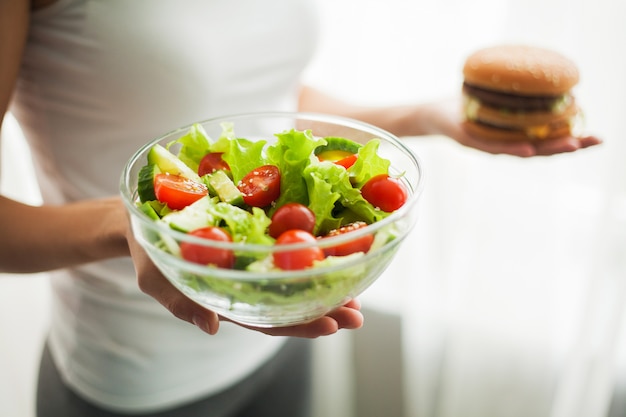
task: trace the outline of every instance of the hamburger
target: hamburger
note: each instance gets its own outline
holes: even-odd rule
[[[527,140],[536,141],[552,139],[570,135],[579,110],[571,90],[579,82],[579,71],[574,62],[557,52],[543,48],[524,45],[498,45],[476,51],[466,59],[463,69],[463,89],[465,124],[467,130],[471,135],[491,140],[505,140],[514,141]]]

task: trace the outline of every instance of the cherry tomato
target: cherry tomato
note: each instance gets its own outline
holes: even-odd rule
[[[374,240],[374,236],[371,234],[366,234],[350,241],[333,246],[324,248],[324,252],[326,256],[345,256],[357,252],[362,252],[367,253],[369,250]],[[336,236],[354,231],[366,226],[368,225],[364,222],[359,221],[343,226],[328,233],[325,237],[329,237]]]
[[[298,229],[313,233],[315,222],[315,214],[306,206],[299,203],[288,203],[278,208],[272,216],[272,221],[269,227],[269,232],[270,236],[277,238],[284,232],[291,229]]]
[[[296,249],[292,251],[278,251],[273,253],[273,259],[276,266],[285,270],[298,270],[310,267],[315,260],[324,260],[324,254],[322,249],[316,246],[312,246],[306,248]],[[302,230],[292,229],[284,232],[276,239],[276,245],[308,242],[314,243],[318,240],[310,233]]]
[[[265,165],[254,169],[247,174],[237,185],[238,189],[242,192],[243,196],[244,202],[250,206],[259,207],[266,207],[279,197],[280,193],[280,172],[277,166],[271,165]]]
[[[398,179],[390,177],[384,173],[373,177],[362,186],[361,191],[363,198],[375,206],[386,212],[392,212],[403,206],[408,197],[408,193],[404,185]]]
[[[329,151],[324,151],[317,155],[318,159],[322,161],[330,161],[334,163],[342,166],[348,169],[353,165],[357,158],[357,154],[354,154],[348,151],[340,150],[327,150]]]
[[[348,169],[356,162],[357,158],[357,154],[353,154],[347,157],[346,157],[334,162],[335,164],[343,166],[344,168]]]
[[[199,176],[203,176],[214,172],[220,170],[230,171],[230,167],[227,162],[222,159],[223,152],[212,152],[205,155],[202,159],[199,164],[198,173]]]
[[[203,184],[197,182],[181,176],[165,173],[158,173],[154,179],[154,189],[156,198],[161,202],[166,204],[169,208],[177,210],[181,209],[187,206],[208,194],[207,187]]]
[[[182,258],[188,261],[204,265],[214,265],[220,268],[232,268],[234,264],[235,258],[232,250],[217,248],[213,248],[189,242],[181,242],[180,247]],[[231,236],[224,230],[218,227],[210,226],[191,231],[189,234],[194,236],[216,241],[227,242],[232,242]]]

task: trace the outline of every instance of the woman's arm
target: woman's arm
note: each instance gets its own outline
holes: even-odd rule
[[[493,154],[499,154],[503,153],[523,157],[539,155],[549,155],[573,151],[601,143],[599,139],[593,136],[583,137],[569,137],[536,143],[526,142],[502,142],[485,140],[471,136],[464,130],[460,98],[456,98],[412,105],[404,105],[381,107],[358,106],[339,99],[309,86],[302,86],[299,101],[299,110],[334,114],[361,120],[379,127],[399,136],[443,135],[453,139],[460,144]]]
[[[154,298],[178,318],[193,324],[211,335],[218,331],[220,317],[215,313],[203,308],[190,300],[172,286],[158,270],[132,236],[125,208],[120,197],[112,197],[55,206],[31,206],[0,196],[0,272],[17,272],[22,273],[52,270],[120,256],[132,256],[140,289]],[[6,114],[16,81],[27,36],[30,13],[30,2],[26,0],[0,0],[0,118]],[[321,318],[305,325],[274,329],[253,329],[272,335],[287,335],[303,337],[316,337],[333,333],[342,328],[359,328],[363,322],[358,303],[351,302]]]
[[[215,334],[219,327],[219,321],[225,319],[191,301],[175,288],[158,270],[131,234],[125,208],[120,198],[116,197],[86,201],[60,206],[28,206],[0,196],[0,229],[3,237],[0,241],[0,272],[36,272],[65,267],[114,257],[132,255],[139,287],[145,293],[154,298],[178,318],[195,325],[209,334]],[[281,328],[250,328],[270,335],[306,337],[311,338],[332,334],[343,328],[352,329],[361,327],[363,320],[358,302],[353,301],[308,324]]]
[[[3,237],[0,241],[0,272],[26,273],[46,271],[116,257],[130,255],[126,236],[126,213],[119,197],[85,201],[59,206],[31,206],[0,196],[0,227]]]
[[[409,106],[372,107],[366,106],[361,106],[345,101],[309,86],[301,86],[298,106],[300,111],[326,113],[360,120],[384,129],[398,136],[413,136],[433,134],[432,127],[428,125],[428,118],[422,118],[413,121],[415,114],[421,114],[425,105]]]
[[[124,236],[124,215],[123,206],[114,199],[109,199],[78,203],[66,206],[54,206],[34,207],[0,196],[0,272],[39,272],[117,256],[128,255],[128,245]],[[0,0],[0,115],[5,116],[15,85],[28,32],[31,4],[29,0]]]
[[[17,77],[21,60],[22,53],[24,48],[27,36],[30,11],[30,4],[28,0],[0,0],[0,118],[3,118],[7,110],[12,93]]]

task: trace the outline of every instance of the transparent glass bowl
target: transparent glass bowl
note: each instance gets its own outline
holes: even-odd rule
[[[374,137],[380,139],[379,155],[391,161],[391,173],[402,174],[401,178],[409,193],[408,201],[399,209],[381,221],[347,234],[321,239],[314,243],[271,246],[220,242],[193,237],[152,220],[137,207],[137,181],[139,169],[147,163],[147,154],[152,146],[157,143],[164,145],[186,134],[191,126],[182,127],[147,143],[132,156],[123,170],[120,187],[122,197],[128,210],[134,235],[157,267],[172,284],[193,301],[229,319],[243,324],[262,327],[287,326],[306,322],[322,316],[360,294],[378,278],[392,260],[404,238],[414,226],[418,216],[417,206],[423,186],[423,172],[418,157],[395,136],[379,128],[350,119],[311,113],[288,113],[273,112],[234,115],[211,119],[200,123],[212,139],[218,138],[222,131],[221,122],[232,122],[237,136],[251,140],[274,140],[274,134],[295,128],[299,130],[311,129],[314,136],[341,136],[363,144]],[[231,249],[239,255],[271,254],[276,251],[287,251],[314,245],[323,248],[356,239],[366,234],[395,237],[376,245],[364,256],[349,256],[342,263],[293,271],[275,270],[263,272],[221,268],[188,262],[165,248],[174,248],[186,241],[212,248]]]

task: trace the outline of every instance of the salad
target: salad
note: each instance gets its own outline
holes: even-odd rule
[[[232,123],[222,123],[222,134],[217,138],[210,138],[199,123],[191,126],[186,134],[164,145],[154,144],[148,153],[146,164],[139,171],[137,185],[137,204],[145,215],[178,231],[202,238],[216,241],[264,245],[268,246],[306,242],[316,242],[325,238],[350,233],[383,219],[402,206],[408,198],[408,192],[401,179],[390,174],[390,161],[378,155],[380,139],[372,139],[363,144],[341,137],[315,137],[310,130],[287,130],[275,134],[273,140],[253,140],[237,137]],[[312,245],[288,251],[261,252],[256,256],[217,246],[210,247],[189,242],[174,242],[162,236],[154,237],[163,250],[191,262],[219,268],[258,271],[285,270],[300,270],[339,262],[366,254],[394,238],[394,228],[384,228],[374,234],[359,234],[357,238],[331,246]]]

